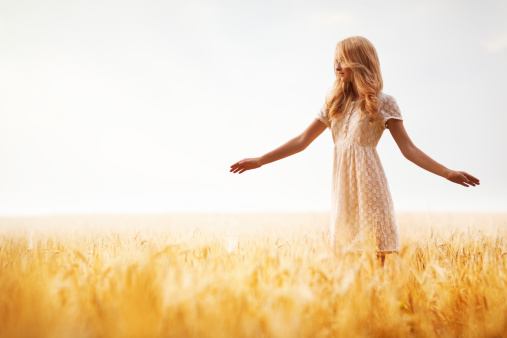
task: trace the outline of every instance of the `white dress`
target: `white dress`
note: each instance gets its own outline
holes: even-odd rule
[[[382,121],[368,124],[368,117],[363,112],[363,119],[359,121],[360,112],[357,106],[360,101],[355,101],[351,110],[338,121],[330,122],[327,116],[327,108],[325,102],[316,117],[331,130],[334,144],[334,157],[331,196],[331,215],[330,242],[333,248],[349,251],[363,251],[365,245],[373,245],[377,252],[399,251],[400,242],[392,198],[385,173],[376,149],[378,143],[386,127],[386,121],[393,118],[403,120],[397,103],[394,97],[381,92],[378,98],[381,102],[378,108],[382,117]]]

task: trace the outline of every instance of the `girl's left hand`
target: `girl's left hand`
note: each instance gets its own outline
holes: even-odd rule
[[[241,160],[230,166],[230,172],[236,173],[240,174],[247,170],[249,170],[261,167],[263,165],[260,159],[261,158],[246,158],[242,160]]]
[[[463,171],[458,171],[450,170],[446,176],[446,180],[447,179],[453,182],[464,186],[467,187],[470,185],[472,186],[479,185],[480,183],[479,179],[478,179],[471,175]]]

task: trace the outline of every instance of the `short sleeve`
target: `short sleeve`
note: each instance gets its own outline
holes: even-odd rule
[[[324,103],[320,110],[316,115],[315,118],[319,120],[326,125],[327,128],[331,128],[331,125],[329,120],[327,116],[327,108],[326,103]]]
[[[382,119],[382,124],[385,130],[387,127],[386,123],[390,119],[394,119],[403,120],[403,118],[401,114],[400,109],[395,98],[393,96],[387,95],[386,95],[381,109]]]

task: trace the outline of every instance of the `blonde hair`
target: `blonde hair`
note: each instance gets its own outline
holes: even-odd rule
[[[337,76],[333,86],[326,97],[326,105],[328,108],[328,118],[338,120],[342,118],[344,113],[348,112],[352,105],[352,101],[354,93],[353,88],[353,84],[355,84],[357,93],[360,97],[361,101],[359,105],[360,109],[360,120],[363,116],[364,111],[369,118],[369,123],[379,120],[378,96],[383,88],[383,83],[378,56],[373,44],[366,38],[359,36],[352,36],[341,41],[337,44],[335,49],[342,63],[342,67],[349,67],[352,71],[352,75],[351,82],[343,82],[340,76]]]

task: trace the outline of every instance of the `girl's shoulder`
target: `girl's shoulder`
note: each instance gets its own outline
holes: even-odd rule
[[[397,102],[395,98],[391,95],[387,94],[382,91],[377,97],[379,101],[380,104],[378,105],[381,110],[384,109],[389,109],[390,107],[397,106]]]
[[[394,97],[388,94],[381,91],[378,96],[377,96],[379,100],[383,103],[389,102],[395,99],[394,98]]]

